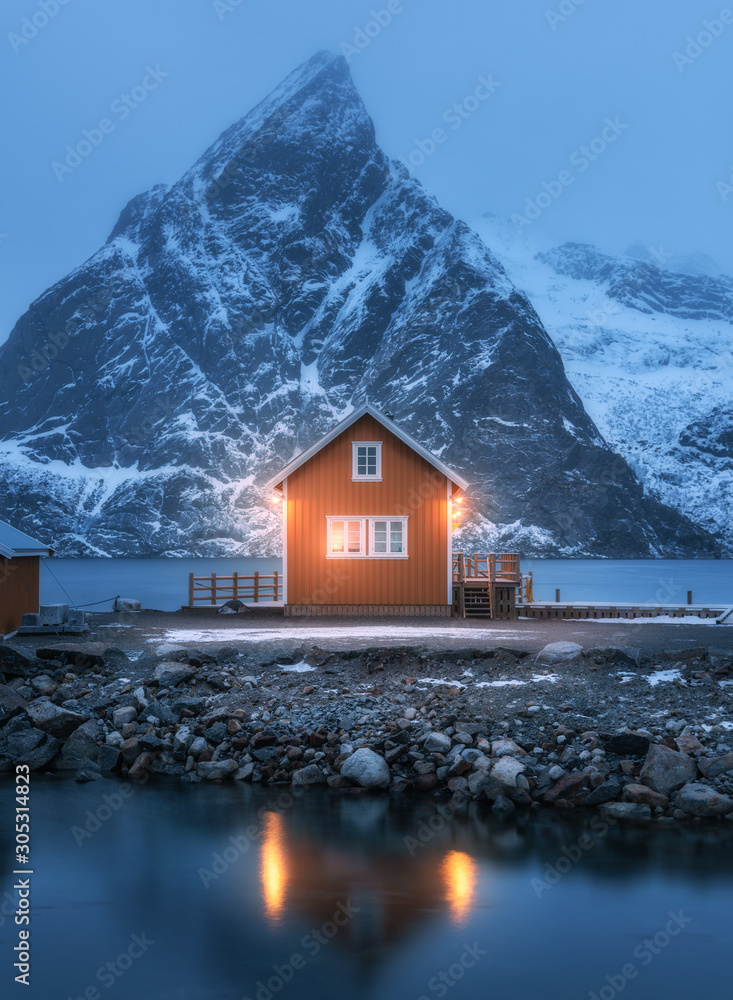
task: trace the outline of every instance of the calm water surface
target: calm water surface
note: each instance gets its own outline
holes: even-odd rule
[[[535,599],[553,602],[556,588],[561,589],[561,599],[568,601],[609,601],[665,604],[686,602],[687,590],[693,590],[693,602],[733,604],[733,560],[548,560],[524,559],[521,564],[523,573],[533,572]],[[140,599],[144,608],[173,611],[188,603],[188,576],[191,572],[203,576],[216,572],[219,576],[230,576],[234,570],[241,574],[282,572],[282,559],[52,559],[41,563],[41,603],[69,603],[81,605],[120,595]],[[97,605],[97,610],[111,610],[111,603]]]
[[[10,825],[11,785],[0,786],[3,915],[0,919],[1,995],[39,998],[116,997],[122,1000],[226,1000],[286,998],[293,1000],[401,1000],[425,997],[539,1000],[623,996],[656,1000],[730,995],[733,871],[730,824],[654,830],[587,827],[544,812],[502,827],[481,811],[445,820],[431,800],[391,807],[386,799],[310,793],[291,804],[287,793],[247,786],[182,786],[176,783],[139,787],[124,801],[117,782],[103,780],[84,785],[38,778],[33,787],[33,860],[32,985],[28,990],[12,983],[11,954],[16,929],[6,915],[14,907]]]

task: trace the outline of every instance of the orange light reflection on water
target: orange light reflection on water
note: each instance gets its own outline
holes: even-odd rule
[[[476,863],[467,853],[452,850],[446,856],[442,865],[442,872],[445,885],[446,897],[452,921],[459,924],[466,920],[473,906],[478,870]]]
[[[264,827],[262,844],[260,854],[260,874],[265,915],[271,924],[278,924],[283,917],[288,877],[287,855],[285,849],[285,833],[283,817],[279,813],[267,812],[264,817]]]

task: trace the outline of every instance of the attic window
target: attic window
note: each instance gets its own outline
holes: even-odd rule
[[[354,441],[352,445],[352,481],[382,481],[382,442]]]

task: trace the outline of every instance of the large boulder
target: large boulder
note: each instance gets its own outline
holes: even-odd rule
[[[642,651],[640,647],[624,646],[616,647],[612,646],[587,649],[585,652],[586,657],[635,666],[641,666]]]
[[[517,776],[526,770],[526,766],[522,763],[509,756],[503,756],[498,759],[491,769],[491,777],[498,781],[504,789],[516,789],[517,785]]]
[[[665,809],[669,801],[667,796],[643,784],[630,783],[624,787],[622,795],[623,801],[628,802],[647,804],[653,809],[659,807]]]
[[[666,796],[686,783],[694,780],[697,775],[697,766],[695,761],[687,755],[660,744],[656,744],[651,746],[639,775],[639,781]]]
[[[16,764],[27,764],[31,770],[36,770],[48,764],[57,754],[61,745],[59,741],[53,737],[36,728],[27,727],[18,729],[7,736],[0,745],[0,756],[4,757]]]
[[[138,713],[136,707],[131,706],[124,706],[114,709],[112,713],[112,720],[113,724],[116,728],[120,728],[128,723],[133,722],[137,719]]]
[[[699,762],[699,766],[700,770],[705,777],[712,779],[733,770],[733,752],[729,752],[725,756],[713,759],[707,758],[702,758]]]
[[[154,672],[154,678],[160,687],[173,687],[189,679],[194,676],[196,672],[195,668],[186,663],[164,660],[156,665]]]
[[[97,720],[89,720],[77,728],[67,739],[57,763],[59,768],[76,770],[88,760],[96,761],[99,753],[99,746],[97,742],[99,727]]]
[[[38,665],[36,660],[9,645],[0,643],[0,673],[10,677],[17,677],[28,678],[38,671]]]
[[[600,805],[599,810],[603,815],[614,820],[644,822],[651,820],[651,807],[647,804],[627,802],[608,802]]]
[[[104,666],[105,660],[105,653],[109,648],[106,643],[93,641],[84,643],[59,642],[53,645],[39,648],[36,652],[38,657],[43,660],[54,660],[73,667],[75,671],[79,671],[92,669],[96,666]]]
[[[525,751],[520,747],[511,738],[502,738],[491,741],[491,750],[492,756],[497,758],[508,755],[515,756],[525,756]]]
[[[233,759],[225,759],[209,762],[199,762],[197,765],[197,775],[202,779],[211,781],[218,780],[222,780],[234,774],[239,768],[239,763]]]
[[[40,698],[30,704],[27,713],[34,726],[61,740],[65,740],[88,719],[88,716],[77,713],[58,706],[48,699]]]
[[[565,641],[558,641],[546,645],[537,655],[535,663],[548,666],[571,663],[577,661],[583,653],[583,647],[576,643]]]
[[[4,684],[0,684],[0,727],[5,722],[27,709],[28,705],[27,701],[12,688]]]
[[[451,749],[451,738],[440,732],[433,732],[425,740],[423,746],[426,751],[431,752],[437,752],[445,754]]]
[[[379,788],[384,789],[389,787],[391,779],[389,767],[383,757],[368,748],[360,748],[353,753],[342,765],[340,773],[362,787],[375,789]]]
[[[311,763],[295,771],[292,776],[292,782],[293,786],[305,786],[325,784],[327,779],[317,764]]]
[[[708,786],[701,783],[691,782],[682,786],[676,796],[676,806],[685,812],[697,817],[708,818],[727,815],[733,811],[733,798],[718,792]]]

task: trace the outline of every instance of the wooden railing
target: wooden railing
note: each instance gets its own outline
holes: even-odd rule
[[[486,579],[487,581],[521,585],[520,558],[519,553],[491,553],[487,554],[479,553],[468,555],[461,553],[453,553],[453,576],[454,582],[463,582],[467,580]]]
[[[256,571],[251,575],[242,575],[235,572],[230,576],[219,576],[215,573],[205,577],[199,577],[189,574],[189,606],[194,607],[197,602],[215,606],[232,599],[237,599],[243,602],[276,602],[282,599],[282,577],[277,570],[271,575],[261,574]]]

